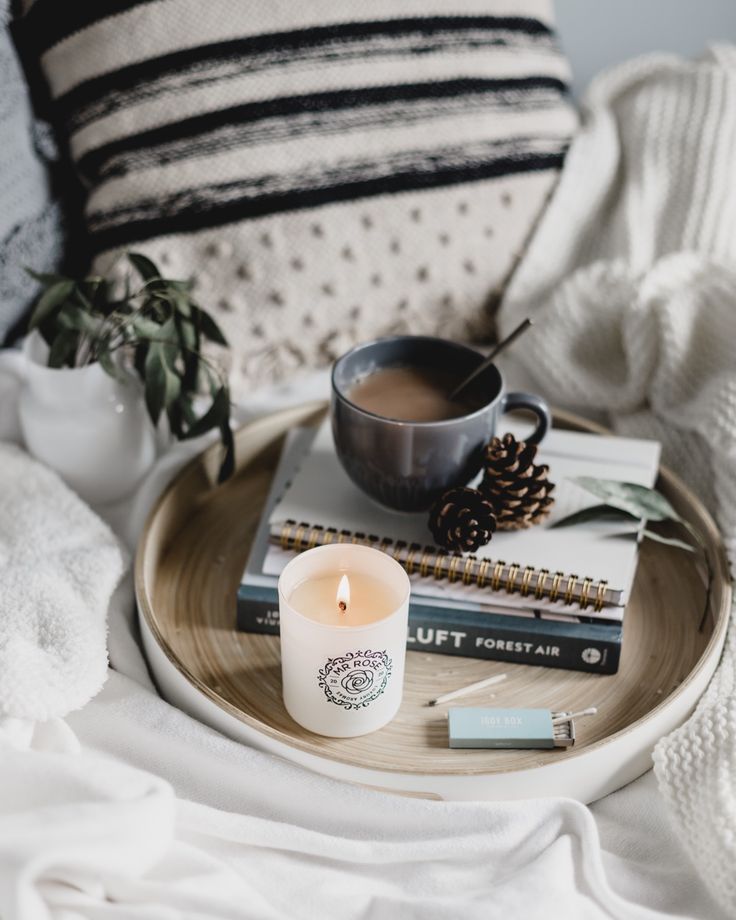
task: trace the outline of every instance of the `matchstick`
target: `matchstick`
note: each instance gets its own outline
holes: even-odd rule
[[[470,693],[484,688],[500,682],[506,679],[507,675],[504,673],[474,683],[465,687],[449,692],[429,701],[426,705],[432,707]]]

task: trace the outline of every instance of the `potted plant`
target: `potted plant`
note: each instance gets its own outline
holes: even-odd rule
[[[30,333],[26,341],[27,383],[20,400],[20,419],[27,447],[36,457],[56,469],[84,497],[93,502],[112,501],[130,492],[155,459],[155,429],[164,417],[172,437],[184,440],[218,428],[224,451],[218,480],[226,479],[234,468],[234,444],[231,430],[229,388],[223,372],[202,352],[205,341],[226,347],[227,341],[214,319],[194,301],[191,282],[164,278],[156,265],[144,255],[129,252],[126,257],[131,269],[124,283],[94,276],[78,281],[58,275],[30,273],[45,286],[29,320]]]

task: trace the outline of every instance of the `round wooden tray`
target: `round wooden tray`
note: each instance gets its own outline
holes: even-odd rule
[[[699,631],[705,591],[693,559],[681,551],[647,541],[643,546],[637,577],[626,616],[624,649],[619,674],[606,676],[412,652],[408,652],[404,703],[395,721],[377,733],[352,739],[326,739],[305,731],[291,720],[281,703],[279,642],[276,637],[238,633],[235,629],[235,595],[284,435],[291,427],[319,420],[325,404],[312,403],[257,419],[237,432],[238,472],[222,487],[213,487],[219,449],[215,446],[188,465],[168,487],[152,512],[139,545],[136,563],[136,591],[146,652],[161,691],[169,701],[230,736],[334,777],[402,792],[455,799],[489,799],[565,795],[589,802],[634,779],[650,766],[653,743],[686,719],[717,665],[726,630],[731,594],[726,559],[717,528],[699,501],[673,474],[663,469],[659,484],[680,513],[698,528],[705,539],[714,575],[709,616]],[[493,705],[574,709],[597,705],[600,714],[577,724],[577,744],[569,750],[535,751],[449,750],[445,712],[424,705],[435,695],[504,670],[509,676],[497,689]],[[557,427],[603,431],[575,417],[557,412]],[[488,696],[466,699],[467,705],[488,703]]]

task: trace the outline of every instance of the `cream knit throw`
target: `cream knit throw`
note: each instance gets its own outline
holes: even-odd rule
[[[538,314],[539,325],[519,350],[527,370],[556,404],[607,412],[616,430],[661,439],[666,461],[697,489],[717,516],[733,564],[736,557],[736,141],[736,48],[722,45],[694,63],[663,55],[645,56],[603,74],[590,88],[583,126],[570,151],[558,189],[504,302],[499,323],[504,333],[525,313]],[[732,623],[721,665],[690,721],[657,744],[654,757],[657,778],[676,825],[697,866],[729,912],[736,912],[736,628]]]

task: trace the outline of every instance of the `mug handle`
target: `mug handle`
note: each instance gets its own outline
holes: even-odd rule
[[[542,398],[536,395],[520,392],[512,392],[504,395],[500,411],[504,413],[520,409],[528,410],[536,415],[538,421],[537,426],[533,434],[525,438],[526,443],[534,445],[539,443],[543,439],[551,425],[551,413],[547,402]]]

